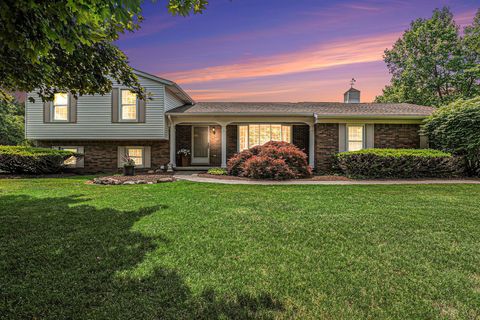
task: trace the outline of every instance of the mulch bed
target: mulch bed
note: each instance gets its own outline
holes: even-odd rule
[[[314,176],[310,178],[296,179],[293,180],[304,181],[348,181],[353,180],[343,176],[329,175],[325,175],[323,176]],[[197,177],[210,178],[222,180],[234,180],[255,181],[259,181],[259,179],[254,179],[250,178],[233,176],[223,175],[214,175],[206,173],[199,173]]]
[[[172,174],[166,173],[164,174],[149,174],[130,176],[117,175],[109,176],[104,176],[93,179],[86,182],[88,184],[114,185],[129,184],[151,184],[167,182],[171,182],[176,181]]]

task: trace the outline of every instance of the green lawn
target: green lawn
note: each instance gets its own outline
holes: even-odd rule
[[[252,186],[201,184],[185,182],[153,185],[118,186],[84,185],[85,177],[64,179],[0,180],[0,319],[214,319],[218,318],[431,319],[479,319],[480,313],[480,185],[322,186]]]

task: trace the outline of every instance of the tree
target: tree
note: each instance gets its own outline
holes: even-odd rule
[[[472,25],[465,28],[463,38],[459,33],[459,27],[455,24],[452,13],[446,8],[434,10],[432,17],[428,19],[418,19],[412,22],[409,29],[396,42],[390,50],[385,50],[384,60],[392,76],[391,84],[384,89],[382,95],[376,98],[376,102],[404,102],[436,106],[443,105],[460,98],[471,98],[480,93],[479,83],[480,79],[479,55],[480,33],[480,9],[477,13]]]
[[[465,157],[467,166],[467,173],[474,175],[480,176],[480,136],[479,132],[480,124],[480,97],[476,97],[468,100],[460,99],[436,110],[427,120],[423,128],[424,133],[429,137],[430,146]]]
[[[51,0],[47,1],[25,0],[1,0],[0,5],[0,100],[9,97],[8,92],[21,91],[29,92],[38,89],[41,100],[52,100],[55,92],[66,91],[79,95],[99,93],[103,94],[111,91],[112,80],[130,87],[143,98],[145,95],[130,67],[126,56],[112,42],[118,39],[120,33],[137,30],[142,19],[141,0],[87,0],[79,1]],[[207,4],[207,0],[167,0],[170,14],[186,16],[190,13],[201,13]]]
[[[24,113],[25,109],[23,103],[15,103],[4,101],[0,101],[0,145],[16,145],[21,143],[24,139]]]

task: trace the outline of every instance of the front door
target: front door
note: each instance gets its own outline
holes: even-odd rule
[[[192,164],[198,164],[209,165],[209,147],[210,149],[209,142],[209,126],[193,126],[192,131]]]

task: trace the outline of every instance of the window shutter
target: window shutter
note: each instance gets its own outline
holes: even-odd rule
[[[344,124],[340,123],[338,127],[339,129],[338,135],[339,139],[338,146],[339,144],[339,152],[344,152],[347,150],[346,143],[346,124]]]
[[[138,99],[138,122],[143,123],[147,122],[146,121],[146,100],[142,99]]]
[[[144,149],[144,167],[146,168],[150,168],[151,166],[151,147],[149,146],[145,146]]]
[[[120,122],[119,121],[119,89],[117,88],[113,88],[112,91],[111,95],[112,115],[112,123]]]
[[[43,103],[43,119],[44,123],[48,123],[51,122],[51,103],[53,102],[47,101]]]
[[[374,148],[374,124],[366,124],[365,127],[365,148]]]
[[[77,148],[77,153],[83,154],[84,156],[78,159],[77,160],[76,167],[80,168],[84,168],[84,160],[85,156],[84,147],[82,146],[78,147]]]
[[[78,122],[77,121],[77,100],[73,94],[69,93],[69,122],[74,123]]]
[[[420,135],[420,139],[419,146],[421,149],[428,149],[429,147],[429,143],[428,136],[424,135]]]
[[[125,155],[125,147],[121,146],[118,146],[117,153],[117,160],[118,168],[122,168],[123,166],[124,161],[123,159]]]

